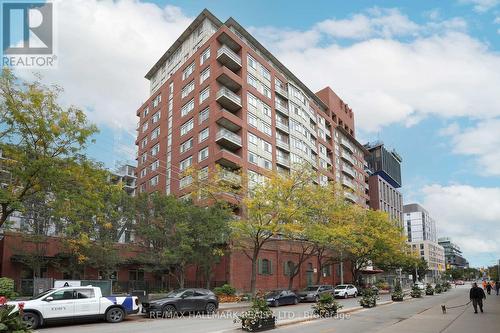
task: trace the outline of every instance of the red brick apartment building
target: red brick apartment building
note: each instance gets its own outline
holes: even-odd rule
[[[157,62],[145,76],[150,82],[150,98],[138,109],[136,193],[157,191],[182,197],[191,179],[180,177],[182,171],[191,166],[208,171],[218,164],[227,170],[225,175],[232,180],[238,180],[237,169],[247,173],[251,182],[261,181],[264,173],[270,170],[288,172],[294,164],[308,161],[318,172],[318,185],[333,179],[344,187],[346,200],[368,208],[369,200],[365,156],[368,152],[355,138],[354,113],[328,86],[315,94],[232,18],[223,23],[205,9]],[[267,244],[261,252],[257,280],[257,289],[287,288],[288,284],[285,267],[289,261],[298,262],[298,252],[293,243],[277,240]],[[225,255],[214,270],[213,281],[228,282],[242,292],[250,289],[250,261],[243,253],[234,251]],[[294,288],[298,289],[317,282],[328,284],[352,281],[349,263],[331,265],[320,270],[314,257],[302,264],[301,272],[294,280]],[[19,235],[5,233],[0,240],[0,274],[17,280],[29,278],[29,273],[16,258],[15,245],[23,243]],[[115,275],[117,282],[142,281],[172,285],[162,277],[156,277],[134,264],[134,251],[124,249],[123,255],[130,260]],[[60,255],[59,240],[55,237],[48,240],[47,258],[56,258]],[[48,267],[43,276],[59,279],[67,277],[54,267]],[[98,279],[100,273],[89,268],[84,271],[82,279]],[[199,280],[193,266],[188,272],[186,280],[191,283]]]
[[[137,129],[137,192],[159,191],[182,197],[191,181],[189,177],[182,178],[182,171],[192,166],[209,171],[217,164],[225,168],[227,176],[234,180],[240,177],[233,171],[242,170],[248,174],[250,181],[260,181],[265,172],[271,170],[288,172],[293,164],[308,161],[318,172],[318,185],[333,179],[344,186],[346,199],[366,207],[369,200],[365,158],[366,150],[355,138],[354,117],[352,110],[328,86],[315,94],[253,37],[232,18],[223,23],[205,9],[145,75],[150,82],[150,98],[136,111],[139,118]],[[285,261],[297,258],[292,246],[275,241],[262,252],[261,259],[265,265],[265,273],[259,272],[257,288],[274,288],[287,286],[287,278],[282,272]],[[250,261],[241,253],[230,253],[226,270],[226,280],[240,290],[249,290]],[[338,266],[319,273],[315,260],[311,259],[295,281],[299,288],[316,281],[316,274],[322,274],[321,282],[334,283],[340,282]],[[344,280],[351,281],[350,275],[346,275]]]

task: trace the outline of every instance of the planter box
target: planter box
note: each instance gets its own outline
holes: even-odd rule
[[[426,295],[432,295],[435,293],[433,292],[426,292]]]
[[[265,318],[259,319],[257,323],[248,327],[243,327],[241,328],[245,331],[252,332],[256,332],[268,330],[276,328],[275,327],[276,319],[275,317],[271,317],[269,318]]]
[[[392,301],[397,302],[401,302],[403,301],[403,297],[391,297]]]

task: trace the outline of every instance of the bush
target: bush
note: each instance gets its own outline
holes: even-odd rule
[[[392,301],[403,301],[404,297],[404,294],[402,290],[401,285],[399,281],[397,281],[393,292],[391,296]]]
[[[22,320],[22,305],[20,304],[19,311],[11,311],[16,307],[12,305],[5,305],[6,300],[3,295],[0,299],[0,332],[4,332],[8,333],[12,332],[19,333],[27,333],[32,331],[27,329],[24,324]]]
[[[17,296],[17,295],[14,291],[14,280],[9,278],[3,277],[1,278],[0,279],[0,296],[3,296],[7,298],[7,299],[11,299]]]
[[[374,285],[380,290],[387,290],[389,289],[389,285],[386,281],[380,280]]]
[[[331,294],[323,294],[316,303],[312,306],[314,314],[319,316],[322,317],[330,317],[334,316],[337,312],[337,311],[343,307],[340,303],[335,300]]]
[[[366,288],[368,289],[364,289],[362,293],[362,296],[359,302],[361,306],[366,307],[372,307],[376,306],[376,301],[378,298],[378,297],[374,291],[370,288]]]
[[[447,281],[443,283],[443,288],[445,288],[444,292],[445,291],[451,289],[451,285],[450,282]]]
[[[236,291],[236,289],[230,285],[229,284],[225,284],[221,287],[217,287],[213,290],[216,295],[224,295],[231,296],[235,295]]]
[[[255,298],[253,302],[252,307],[248,310],[239,315],[235,322],[242,322],[242,329],[246,331],[255,331],[260,330],[266,328],[274,328],[275,324],[275,318],[273,313],[265,299],[261,298]]]
[[[442,292],[443,290],[440,284],[438,282],[435,286],[434,291],[438,294]]]
[[[426,295],[433,295],[434,293],[434,289],[430,283],[428,283],[426,287]]]
[[[415,284],[412,288],[412,290],[410,294],[412,298],[418,298],[422,297],[422,292],[419,287]]]

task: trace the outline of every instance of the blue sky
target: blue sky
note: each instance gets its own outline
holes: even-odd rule
[[[246,28],[315,92],[328,84],[353,108],[356,118],[357,138],[362,142],[380,139],[403,155],[403,192],[407,203],[417,201],[424,205],[436,219],[440,236],[451,236],[460,245],[473,265],[488,265],[500,257],[500,155],[497,148],[500,141],[500,0],[407,1],[169,1],[119,1],[69,0],[58,3],[58,69],[42,72],[47,81],[61,84],[65,89],[65,102],[85,107],[91,120],[102,129],[94,144],[88,150],[91,155],[111,168],[119,162],[135,158],[135,110],[148,96],[148,82],[142,77],[200,11],[207,8],[223,21],[232,16]]]

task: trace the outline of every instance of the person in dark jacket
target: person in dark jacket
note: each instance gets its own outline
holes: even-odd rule
[[[486,287],[487,293],[489,295],[491,295],[491,291],[492,287],[490,283],[488,283]]]
[[[499,295],[500,285],[500,281],[497,280],[495,283],[496,294],[497,296]]]
[[[477,283],[474,283],[472,288],[470,290],[470,299],[472,302],[474,309],[474,313],[478,313],[477,310],[478,305],[479,305],[480,311],[483,312],[483,299],[487,298],[486,297],[486,294],[485,294],[483,289],[477,286]]]

